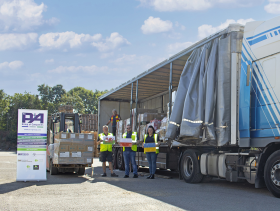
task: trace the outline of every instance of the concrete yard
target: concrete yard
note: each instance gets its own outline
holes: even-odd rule
[[[103,178],[99,175],[102,173],[101,163],[95,157],[94,164],[94,175],[92,179],[91,175],[92,168],[88,168],[85,173],[90,175],[80,176],[73,174],[63,174],[52,176],[47,173],[48,180],[44,182],[16,182],[16,152],[0,152],[0,210],[88,210],[193,210],[197,211],[202,210],[250,210],[254,211],[261,210],[279,210],[280,206],[280,200],[272,196],[266,188],[262,189],[255,189],[254,186],[247,183],[230,183],[223,180],[215,179],[208,183],[192,184],[188,184],[178,178],[178,174],[167,171],[157,171],[158,177],[154,180],[148,180],[143,176],[136,179],[131,178],[123,179],[124,171],[114,171],[119,174],[119,178],[113,178],[109,177]],[[140,175],[145,175],[148,169],[141,169]],[[107,171],[108,176],[110,176],[108,169]],[[166,179],[171,176],[173,179]],[[164,175],[169,177],[160,177]]]

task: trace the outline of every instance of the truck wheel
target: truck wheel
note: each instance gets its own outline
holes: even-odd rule
[[[199,162],[196,154],[194,150],[186,150],[183,154],[181,159],[180,166],[180,171],[181,175],[185,181],[185,182],[190,183],[199,183],[203,179],[203,175],[201,174],[200,169]]]
[[[58,168],[53,166],[53,164],[51,160],[49,165],[51,165],[49,167],[50,171],[50,175],[54,175],[58,174]]]
[[[125,168],[123,155],[123,151],[122,148],[119,148],[117,152],[117,166],[119,170],[124,170]]]
[[[276,151],[272,154],[271,154],[266,162],[264,171],[264,175],[265,183],[268,189],[275,197],[280,198],[280,150]]]
[[[83,168],[79,168],[78,173],[77,171],[78,175],[84,175],[85,173],[85,167],[81,167]]]

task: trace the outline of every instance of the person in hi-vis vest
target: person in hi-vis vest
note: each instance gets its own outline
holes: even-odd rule
[[[106,171],[106,162],[107,160],[109,164],[109,168],[111,172],[111,177],[119,177],[113,171],[113,167],[112,163],[113,159],[112,154],[112,144],[103,144],[103,137],[106,136],[113,136],[113,134],[112,133],[108,133],[108,127],[109,126],[105,125],[103,127],[103,133],[99,134],[98,139],[98,143],[97,141],[98,146],[100,143],[100,160],[102,163],[103,172],[102,177],[106,177],[107,176]]]
[[[144,141],[142,146],[144,149],[144,144],[147,143],[155,143],[156,147],[156,152],[147,152],[145,153],[149,164],[149,169],[150,175],[146,178],[149,179],[154,179],[154,175],[156,171],[156,164],[157,156],[159,152],[159,144],[160,146],[159,138],[158,134],[155,133],[155,130],[153,126],[149,126],[147,132],[148,133],[144,135]]]
[[[123,153],[125,165],[125,174],[124,178],[128,178],[129,176],[129,172],[130,168],[129,167],[129,163],[131,162],[133,169],[133,174],[134,174],[133,178],[138,178],[137,167],[135,159],[137,150],[137,145],[139,141],[139,137],[137,136],[137,132],[132,132],[132,130],[131,125],[127,125],[127,132],[123,134],[123,138],[131,138],[133,142],[133,143],[132,147],[123,147]]]
[[[113,115],[112,115],[106,125],[109,125],[111,122],[112,128],[112,132],[115,137],[116,135],[116,128],[117,124],[121,119],[120,115],[118,113],[117,115],[117,110],[115,109],[113,109],[112,112]]]

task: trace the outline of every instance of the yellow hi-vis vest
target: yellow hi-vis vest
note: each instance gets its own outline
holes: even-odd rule
[[[102,142],[100,144],[100,152],[107,151],[112,152],[112,144],[102,144]],[[103,133],[99,134],[99,140],[101,141],[103,141],[103,136],[107,136]],[[108,133],[108,136],[113,136],[113,134],[112,133]]]
[[[157,145],[157,138],[158,134],[154,134],[155,145],[156,143]],[[156,154],[160,153],[159,152],[159,148],[160,147],[156,146]],[[145,141],[148,135],[146,133],[144,136],[144,144],[145,142]],[[146,154],[145,151],[144,154]]]
[[[131,136],[131,138],[133,141],[137,141],[137,132],[133,132]],[[133,151],[137,151],[137,145],[135,144],[134,145],[133,144],[131,148]],[[123,138],[126,138],[127,134],[128,133],[124,133],[123,136]],[[125,151],[125,147],[123,147],[123,151]]]

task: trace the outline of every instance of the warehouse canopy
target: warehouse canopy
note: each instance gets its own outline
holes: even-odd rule
[[[153,67],[123,84],[116,88],[101,96],[99,100],[127,101],[131,101],[131,91],[133,85],[133,100],[137,99],[136,98],[136,94],[137,80],[138,82],[138,101],[140,101],[164,92],[168,91],[170,86],[170,72],[172,68],[172,85],[173,89],[178,87],[179,82],[181,74],[184,68],[186,62],[194,49],[198,47],[202,46],[209,41],[209,40],[220,36],[222,32],[219,32],[196,43],[166,60]]]

